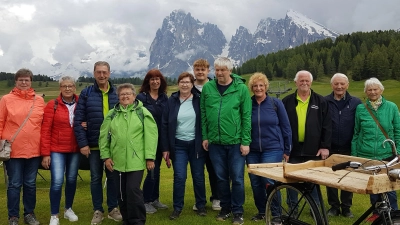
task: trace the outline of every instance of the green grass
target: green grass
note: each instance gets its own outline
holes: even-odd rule
[[[205,217],[197,216],[191,208],[195,202],[191,177],[189,174],[186,184],[185,204],[181,217],[174,221],[170,221],[168,217],[172,210],[172,194],[173,170],[167,168],[163,163],[161,170],[160,201],[168,205],[170,209],[160,210],[156,213],[151,215],[147,215],[147,224],[154,225],[179,224],[205,224],[209,225],[216,224],[231,224],[230,221],[224,222],[215,221],[216,211],[211,211],[211,204],[207,203],[206,207],[209,214]],[[84,180],[78,179],[77,185],[78,185],[73,208],[79,218],[79,222],[70,222],[62,218],[59,222],[64,225],[69,224],[73,224],[77,225],[84,224],[89,224],[92,217],[92,208],[90,190],[90,180],[89,171],[84,171],[80,170],[79,173]],[[49,188],[50,186],[50,175],[49,171],[39,170],[40,174],[47,180],[45,181],[39,175],[37,178],[37,203],[35,212],[41,224],[48,224],[50,217]],[[245,190],[246,198],[244,206],[245,212],[244,214],[245,224],[264,224],[261,222],[254,222],[250,220],[253,215],[257,213],[254,203],[250,183],[246,172],[245,177]],[[370,206],[369,201],[369,196],[365,195],[356,194],[354,195],[352,211],[357,218]],[[6,188],[4,182],[4,175],[0,172],[0,191],[4,194],[0,196],[0,202],[4,202],[0,208],[1,221],[5,221],[7,217],[6,196]],[[351,219],[340,217],[329,218],[330,225],[352,224],[356,219]],[[105,218],[102,224],[107,225],[114,225],[120,224]],[[208,179],[206,179],[207,199],[210,195],[210,191]],[[64,196],[62,198],[60,211],[63,212]],[[322,187],[322,195],[326,196],[325,187]],[[325,197],[325,207],[328,208],[327,203]],[[21,203],[21,212],[24,209]],[[103,207],[107,207],[104,202]]]

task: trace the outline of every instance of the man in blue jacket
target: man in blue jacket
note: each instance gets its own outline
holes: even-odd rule
[[[349,84],[348,78],[345,74],[339,73],[335,73],[331,79],[331,85],[333,92],[325,97],[329,105],[329,109],[332,120],[332,134],[330,154],[336,154],[351,155],[351,143],[354,131],[355,119],[355,114],[357,106],[361,104],[361,100],[350,95],[347,91]],[[352,203],[353,193],[341,190],[339,201],[338,190],[339,189],[327,187],[327,192],[328,202],[331,207],[327,212],[327,215],[332,216],[337,216],[341,214],[345,217],[354,217],[350,209]]]
[[[118,97],[114,88],[109,81],[110,73],[110,67],[108,63],[103,61],[99,61],[94,64],[94,76],[95,80],[94,84],[82,90],[76,107],[74,121],[74,130],[81,153],[89,159],[91,179],[91,191],[94,214],[91,223],[92,225],[96,225],[101,223],[103,219],[104,210],[102,205],[103,201],[103,194],[102,181],[104,164],[100,157],[98,142],[100,131],[100,127],[109,110],[113,108],[118,101]],[[118,209],[117,192],[112,174],[109,170],[105,170],[107,179],[107,194],[108,218],[117,221],[121,221],[122,217]],[[86,128],[81,124],[86,121]]]

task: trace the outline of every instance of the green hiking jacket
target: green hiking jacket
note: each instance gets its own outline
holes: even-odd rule
[[[369,113],[364,104],[359,104],[356,110],[354,134],[353,136],[351,150],[351,155],[371,159],[381,160],[392,156],[392,151],[390,143],[386,142],[384,147],[383,142],[386,138],[374,120]],[[395,103],[385,100],[382,96],[382,103],[376,112],[372,107],[367,99],[367,105],[378,120],[381,125],[391,139],[395,142],[397,147],[400,143],[400,120],[398,108]]]
[[[118,171],[125,172],[137,171],[146,169],[146,159],[153,159],[154,161],[157,147],[158,131],[156,123],[150,112],[144,107],[142,102],[136,100],[134,104],[129,106],[125,109],[119,104],[116,105],[114,109],[110,110],[100,128],[99,146],[101,159],[111,158],[113,160],[114,164],[113,168]],[[139,118],[140,114],[136,111],[140,108],[142,108],[143,117]]]
[[[252,105],[250,95],[244,79],[235,74],[231,74],[232,79],[232,83],[226,91],[221,96],[217,88],[217,79],[207,82],[202,89],[200,105],[201,106],[202,128],[202,139],[207,140],[212,144],[220,144],[224,145],[241,144],[245,146],[249,146],[251,139],[251,115]]]

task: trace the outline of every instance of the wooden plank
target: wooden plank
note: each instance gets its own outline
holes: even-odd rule
[[[400,180],[392,181],[389,180],[387,175],[385,174],[378,174],[380,175],[376,175],[370,176],[366,189],[366,192],[369,194],[373,194],[386,192],[400,189]]]
[[[294,164],[288,163],[284,163],[283,165],[284,177],[286,177],[286,174],[291,172],[294,171],[311,168],[316,167],[321,167],[325,165],[324,160],[319,160],[317,161],[312,160],[302,163]]]
[[[295,183],[300,181],[293,179],[288,179],[283,177],[283,164],[281,163],[268,163],[266,164],[249,164],[248,167],[248,172],[256,175],[268,178],[285,183]]]

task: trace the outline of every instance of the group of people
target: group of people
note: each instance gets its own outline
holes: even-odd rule
[[[39,224],[34,212],[36,201],[36,175],[40,164],[51,171],[50,204],[50,225],[60,225],[59,209],[65,175],[65,195],[64,218],[75,222],[79,219],[72,209],[81,155],[88,158],[90,169],[90,186],[93,208],[92,225],[100,224],[104,218],[102,177],[105,170],[107,181],[107,218],[127,224],[146,224],[146,213],[153,213],[169,207],[160,201],[160,169],[163,159],[173,170],[173,210],[169,217],[172,221],[178,219],[183,210],[188,163],[192,177],[195,201],[193,209],[200,216],[207,216],[204,165],[207,169],[211,188],[210,200],[213,210],[219,211],[216,220],[224,221],[232,217],[232,224],[243,224],[245,193],[244,173],[246,164],[281,162],[300,163],[310,160],[324,160],[332,154],[343,154],[381,160],[392,156],[391,146],[381,146],[387,135],[395,144],[400,144],[400,120],[397,105],[382,97],[384,87],[378,79],[370,78],[365,83],[366,103],[348,93],[349,81],[346,75],[337,72],[331,79],[332,93],[324,97],[314,92],[311,88],[313,77],[309,71],[301,70],[295,76],[296,91],[281,100],[268,95],[269,81],[263,73],[256,73],[250,77],[247,88],[244,78],[232,73],[233,64],[227,57],[220,57],[214,61],[215,79],[209,78],[210,64],[204,59],[197,59],[193,65],[194,75],[188,72],[180,74],[177,82],[179,90],[167,96],[167,83],[161,72],[155,68],[147,72],[138,94],[132,84],[126,83],[114,87],[110,81],[110,65],[102,60],[94,64],[94,84],[87,87],[77,96],[73,77],[63,76],[59,81],[60,93],[58,97],[45,104],[43,98],[36,95],[31,86],[33,75],[29,69],[20,69],[15,76],[15,88],[0,99],[0,138],[10,140],[16,135],[12,143],[11,159],[5,162],[8,179],[7,200],[9,225],[18,225],[21,187],[23,189],[24,223],[32,225]],[[254,221],[265,220],[265,210],[270,210],[275,217],[271,224],[279,224],[280,201],[273,202],[271,209],[265,208],[267,186],[274,184],[273,180],[249,174],[255,205],[259,212],[250,219]],[[327,215],[351,217],[352,193],[331,188],[327,188],[329,208]],[[396,192],[390,192],[389,198],[392,209],[397,210]],[[295,193],[288,192],[288,203],[297,201]],[[371,195],[371,205],[380,199],[375,195]],[[145,170],[147,171],[142,190],[141,185]],[[379,130],[378,121],[387,134]],[[319,202],[318,196],[313,191],[313,198]],[[254,94],[251,98],[249,90]]]

